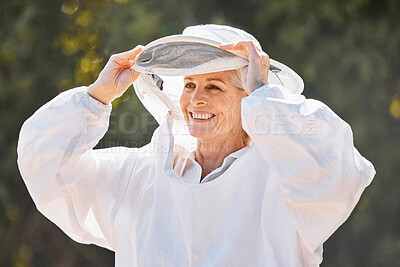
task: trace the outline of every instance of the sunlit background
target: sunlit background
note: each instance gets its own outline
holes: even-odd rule
[[[16,147],[20,126],[35,110],[61,92],[77,86],[88,85],[94,81],[111,54],[130,49],[139,44],[145,44],[162,36],[180,33],[186,26],[205,23],[229,24],[250,32],[261,42],[265,51],[272,57],[290,66],[303,77],[305,84],[305,96],[323,101],[353,127],[356,148],[375,164],[377,175],[349,219],[325,244],[323,266],[400,266],[400,24],[400,0],[301,1],[295,0],[148,0],[144,1],[134,0],[37,0],[33,1],[1,0],[0,9],[0,242],[0,266],[114,266],[114,253],[98,247],[76,244],[37,211],[19,174],[16,163]],[[103,147],[118,145],[136,146],[148,142],[156,125],[137,99],[132,89],[114,103],[111,129],[98,146]]]

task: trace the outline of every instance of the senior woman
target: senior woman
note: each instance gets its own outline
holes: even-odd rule
[[[64,92],[38,110],[22,127],[18,148],[20,170],[29,191],[39,210],[78,243],[92,243],[115,251],[116,266],[316,266],[322,262],[322,244],[348,217],[375,173],[372,164],[362,157],[354,147],[350,127],[320,101],[306,99],[300,95],[302,85],[297,76],[282,64],[271,60],[262,50],[256,39],[243,31],[226,26],[203,25],[186,28],[182,36],[169,38],[113,56],[92,85]],[[142,148],[115,148],[92,150],[107,130],[112,101],[123,94],[133,81],[139,98],[160,123],[150,143]],[[181,95],[175,99],[158,74],[182,75],[183,90],[173,86],[172,91]],[[188,140],[194,137],[196,144],[192,150]],[[185,49],[195,44],[195,49]],[[163,49],[173,49],[168,53]]]

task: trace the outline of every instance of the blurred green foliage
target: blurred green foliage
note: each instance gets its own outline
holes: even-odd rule
[[[36,109],[62,91],[76,86],[87,85],[93,82],[111,54],[130,49],[139,44],[145,44],[161,36],[180,33],[186,26],[203,23],[219,23],[239,27],[255,35],[270,56],[290,66],[305,79],[305,96],[324,101],[353,127],[356,146],[362,154],[373,162],[377,170],[377,175],[348,221],[326,242],[323,266],[400,266],[400,176],[400,0],[303,1],[289,0],[274,1],[270,0],[202,0],[185,1],[181,0],[131,0],[39,0],[33,1],[1,0],[0,5],[0,205],[0,266],[114,266],[113,253],[101,248],[74,243],[36,210],[20,177],[16,164],[16,147],[20,126]],[[148,142],[156,125],[136,97],[132,89],[120,99],[115,101],[110,130],[98,147],[118,145],[138,146]]]

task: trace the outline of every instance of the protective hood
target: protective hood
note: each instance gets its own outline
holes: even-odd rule
[[[132,68],[141,73],[133,85],[140,100],[157,121],[161,124],[167,113],[173,114],[175,119],[182,120],[183,116],[179,104],[179,100],[183,87],[183,76],[217,72],[242,68],[248,65],[248,61],[242,53],[235,51],[225,51],[219,48],[220,44],[242,41],[251,41],[262,50],[260,43],[251,35],[242,30],[227,26],[213,25],[199,25],[186,28],[181,35],[174,35],[161,38],[154,41],[145,46]],[[272,59],[269,71],[269,83],[282,85],[295,94],[301,94],[304,86],[301,77],[288,67]]]

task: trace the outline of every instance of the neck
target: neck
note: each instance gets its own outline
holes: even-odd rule
[[[216,141],[206,141],[198,140],[197,144],[197,148],[195,152],[195,160],[201,165],[202,171],[201,180],[210,173],[214,170],[221,166],[224,160],[228,155],[245,147],[245,145],[242,138],[236,138],[236,139]]]

